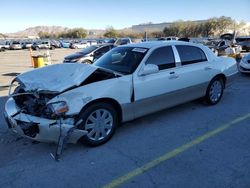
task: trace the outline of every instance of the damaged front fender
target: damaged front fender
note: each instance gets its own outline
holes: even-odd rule
[[[80,113],[83,107],[87,105],[88,103],[98,99],[107,98],[112,99],[116,101],[120,104],[126,104],[131,102],[131,96],[133,91],[132,84],[132,77],[131,75],[127,75],[122,77],[105,80],[89,84],[70,90],[59,95],[58,95],[49,101],[49,103],[55,102],[58,101],[66,101],[68,105],[69,109],[66,114],[68,116],[76,115]]]

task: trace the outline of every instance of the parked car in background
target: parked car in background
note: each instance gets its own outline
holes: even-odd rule
[[[116,39],[112,38],[108,39],[106,39],[105,42],[106,43],[114,44],[116,41]]]
[[[250,36],[245,36],[247,37],[238,37],[235,39],[238,45],[240,45],[243,51],[245,51],[250,52]]]
[[[33,43],[31,47],[32,47],[33,50],[46,49],[51,49],[51,50],[55,49],[55,45],[54,45],[49,41],[40,41]]]
[[[97,44],[101,44],[105,43],[114,44],[116,40],[117,39],[111,38],[105,38],[103,39],[99,39],[95,40],[97,41]]]
[[[178,41],[190,42],[190,38],[184,37],[182,38],[178,38]]]
[[[5,50],[5,49],[4,45],[0,43],[0,52],[6,51]]]
[[[22,49],[22,47],[21,42],[17,41],[11,41],[10,44],[9,49],[12,50],[18,50]]]
[[[70,48],[71,42],[67,40],[62,40],[64,41],[60,41],[61,47],[64,48]]]
[[[9,50],[10,48],[10,41],[5,41],[3,44],[4,48]]]
[[[95,40],[87,40],[87,42],[88,46],[95,45],[97,45],[97,41]]]
[[[124,45],[132,43],[132,40],[129,38],[120,38],[116,39],[116,41],[114,43],[114,45]]]
[[[113,48],[115,46],[112,44],[100,44],[96,45],[93,45],[86,48],[81,51],[78,52],[67,56],[64,59],[63,63],[85,63],[92,64],[93,62],[99,58],[104,54]]]
[[[176,42],[148,42],[116,47],[97,60],[94,65],[86,64],[57,64],[41,68],[18,75],[11,83],[17,87],[13,93],[10,89],[10,96],[5,105],[4,115],[10,128],[22,135],[31,139],[39,141],[61,143],[66,140],[71,143],[75,143],[79,140],[92,146],[97,146],[105,143],[112,137],[119,123],[128,121],[186,102],[203,97],[208,104],[214,105],[219,102],[228,83],[237,72],[236,61],[232,58],[215,56],[213,52],[205,46],[191,43],[175,41]]]
[[[27,49],[31,48],[31,47],[33,43],[32,41],[26,41],[22,42],[22,49]]]
[[[223,40],[219,39],[221,40],[212,40],[206,43],[206,47],[207,45],[215,54],[219,56],[223,55],[227,55],[226,53],[226,49],[231,47],[231,44],[232,42],[228,40]]]
[[[249,53],[245,55],[241,60],[239,64],[239,71],[243,73],[250,73],[250,53]]]
[[[73,42],[70,44],[70,48],[75,49],[81,49],[85,48],[89,46],[89,43],[88,45],[86,41],[82,41],[80,42]]]
[[[56,48],[61,48],[61,44],[58,40],[52,39],[50,41],[52,45]]]
[[[163,40],[178,40],[178,37],[162,37],[160,38],[156,39],[160,41]]]

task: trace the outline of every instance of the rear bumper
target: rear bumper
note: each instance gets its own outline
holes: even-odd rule
[[[4,116],[9,128],[16,133],[20,135],[28,138],[34,140],[42,142],[52,142],[57,143],[59,138],[62,131],[65,132],[69,131],[70,129],[74,127],[74,125],[64,123],[60,123],[60,121],[58,120],[53,120],[34,116],[21,112],[16,106],[15,102],[13,98],[9,98],[5,105],[5,107]],[[87,132],[82,130],[77,129],[73,129],[73,132],[71,132],[68,141],[68,143],[75,143],[83,136],[87,134]]]

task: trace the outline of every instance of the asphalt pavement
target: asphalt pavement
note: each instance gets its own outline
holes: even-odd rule
[[[240,74],[230,87],[225,90],[224,95],[220,103],[214,106],[208,106],[198,101],[194,101],[141,118],[121,125],[112,139],[104,145],[95,148],[91,148],[78,144],[67,145],[60,162],[55,162],[50,154],[55,152],[56,144],[37,143],[17,135],[8,129],[1,112],[0,117],[0,187],[61,187],[85,187],[89,188],[100,187],[148,187],[201,188],[250,188],[250,182],[250,76]],[[7,97],[3,96],[0,99],[0,107],[2,113]]]

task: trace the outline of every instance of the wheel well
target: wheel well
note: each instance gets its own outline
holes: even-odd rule
[[[213,79],[217,78],[221,78],[224,84],[224,88],[226,84],[226,76],[225,75],[221,73],[221,74],[216,75]]]
[[[90,102],[81,109],[80,114],[90,106],[94,104],[95,103],[104,103],[111,104],[115,109],[117,113],[118,117],[119,124],[122,120],[122,110],[120,105],[116,100],[109,98],[99,98],[101,99],[97,99]]]

